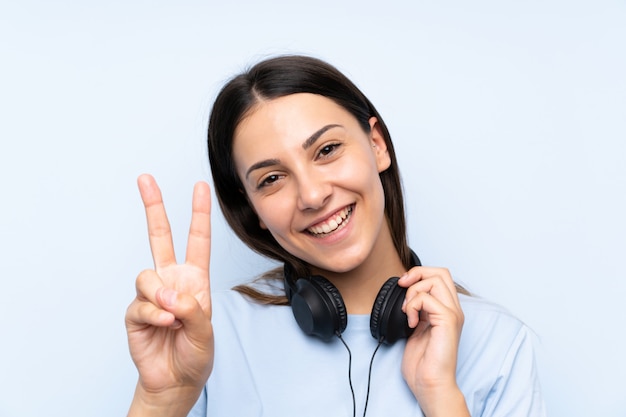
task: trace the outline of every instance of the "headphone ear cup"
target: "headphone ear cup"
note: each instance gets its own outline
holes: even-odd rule
[[[317,336],[324,340],[329,340],[338,333],[343,333],[347,326],[347,314],[345,304],[338,290],[330,281],[316,274],[308,279],[297,279],[294,290],[291,295],[291,305],[294,316],[299,326],[306,334]]]
[[[370,329],[373,337],[388,344],[392,344],[399,339],[408,337],[412,333],[413,329],[409,327],[406,314],[402,311],[402,307],[406,294],[406,288],[401,287],[397,284],[399,277],[392,277],[382,286],[375,300],[370,319]]]

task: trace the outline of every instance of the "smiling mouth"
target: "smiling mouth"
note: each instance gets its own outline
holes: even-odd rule
[[[346,207],[335,214],[325,221],[308,228],[307,231],[310,234],[317,237],[322,237],[330,234],[344,227],[348,222],[353,210],[353,205],[349,205],[351,206]]]

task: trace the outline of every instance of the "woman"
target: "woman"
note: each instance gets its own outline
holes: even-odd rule
[[[423,267],[407,245],[401,184],[393,146],[385,123],[368,99],[335,68],[314,58],[287,56],[266,60],[231,80],[217,96],[210,119],[208,137],[210,162],[216,194],[225,217],[237,235],[252,249],[285,265],[267,273],[256,283],[211,296],[209,286],[210,220],[210,192],[206,182],[195,185],[192,207],[193,211],[185,264],[176,265],[171,235],[160,192],[153,178],[145,174],[137,180],[145,207],[155,268],[141,273],[137,279],[137,297],[128,308],[126,321],[131,353],[140,375],[129,415],[212,416],[355,415],[384,416],[544,415],[528,328],[500,308],[470,295],[454,283],[447,269]]]

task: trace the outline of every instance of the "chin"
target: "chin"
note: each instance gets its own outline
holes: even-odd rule
[[[320,269],[335,273],[344,273],[349,272],[359,267],[365,260],[366,256],[350,256],[343,253],[337,253],[336,256],[327,257],[318,262],[314,261],[310,262],[312,266]]]

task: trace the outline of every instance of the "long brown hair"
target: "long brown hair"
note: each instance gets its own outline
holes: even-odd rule
[[[377,117],[391,160],[390,167],[379,174],[385,196],[385,216],[390,228],[394,246],[407,270],[411,264],[410,250],[407,244],[403,192],[396,156],[389,132],[382,118],[371,102],[351,81],[332,65],[313,57],[294,55],[288,55],[271,58],[258,63],[230,80],[217,95],[209,120],[208,133],[208,153],[215,190],[221,208],[226,220],[237,236],[254,251],[280,262],[289,262],[300,277],[310,275],[309,266],[283,249],[276,241],[268,230],[261,228],[259,220],[248,200],[236,171],[233,155],[233,141],[235,129],[252,108],[262,100],[270,100],[295,93],[311,93],[329,98],[353,115],[366,133],[370,131],[369,118]],[[234,288],[261,302],[275,304],[287,303],[284,297],[270,297],[246,285]],[[280,271],[274,269],[263,276],[269,279],[282,277]]]

